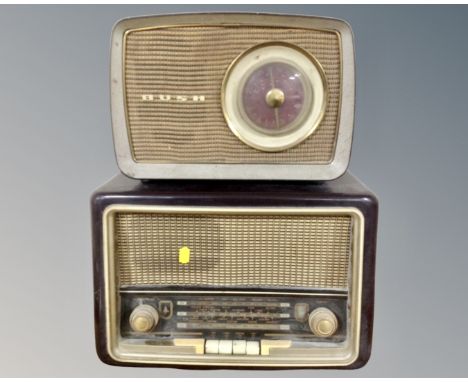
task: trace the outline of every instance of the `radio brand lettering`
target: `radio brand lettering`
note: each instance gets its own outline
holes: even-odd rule
[[[205,98],[206,99],[204,95],[192,95],[194,96],[180,95],[158,94],[157,95],[151,94],[143,94],[145,95],[141,95],[142,101],[160,101],[167,102],[171,101],[180,102],[205,102]]]

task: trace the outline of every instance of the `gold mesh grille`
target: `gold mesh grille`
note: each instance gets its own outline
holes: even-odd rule
[[[158,285],[203,286],[296,287],[334,289],[347,289],[347,281],[351,241],[351,216],[274,215],[232,215],[141,213],[119,212],[115,218],[115,246],[121,286]],[[179,264],[178,250],[187,245],[191,250],[189,264]]]
[[[334,32],[303,29],[256,27],[224,27],[173,27],[129,32],[126,37],[125,62],[125,82],[127,109],[131,145],[136,162],[161,163],[298,163],[322,164],[332,161],[336,141],[341,83],[340,76],[340,40]],[[241,53],[252,46],[269,41],[282,41],[295,44],[314,55],[323,66],[329,87],[329,97],[325,116],[319,128],[307,140],[292,148],[278,153],[267,153],[256,150],[239,141],[231,132],[224,119],[221,104],[221,84],[228,66]],[[206,102],[142,102],[143,94],[165,95],[206,96]]]

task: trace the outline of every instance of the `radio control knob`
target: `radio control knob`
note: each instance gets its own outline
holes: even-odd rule
[[[152,330],[157,324],[159,320],[159,316],[158,312],[155,308],[150,305],[143,304],[136,307],[132,312],[129,319],[129,322],[132,329],[137,332],[148,332]]]
[[[316,336],[323,337],[330,337],[335,333],[338,328],[338,321],[334,313],[330,310],[326,308],[321,307],[316,309],[310,313],[308,320],[309,326],[311,330]]]

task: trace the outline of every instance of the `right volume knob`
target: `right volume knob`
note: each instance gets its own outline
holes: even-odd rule
[[[335,333],[338,328],[338,321],[334,313],[330,310],[326,308],[321,307],[314,310],[310,313],[308,320],[309,325],[311,330],[316,336],[323,337],[330,337]]]

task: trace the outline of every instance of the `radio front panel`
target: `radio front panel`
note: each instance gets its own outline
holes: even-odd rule
[[[106,313],[109,355],[116,361],[137,363],[221,366],[299,366],[348,365],[355,361],[359,352],[363,247],[363,216],[356,208],[246,208],[144,205],[135,206],[118,204],[107,207],[103,217],[105,275],[107,288]]]

